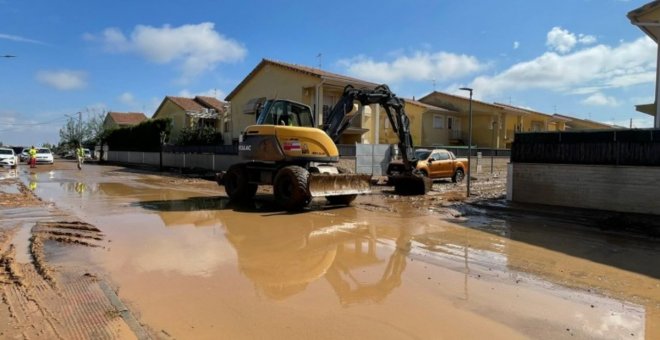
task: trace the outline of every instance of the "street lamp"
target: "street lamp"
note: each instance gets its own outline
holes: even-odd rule
[[[469,91],[469,110],[468,143],[468,156],[467,179],[467,196],[469,199],[470,195],[471,173],[472,162],[471,164],[471,156],[472,134],[472,102],[473,88],[464,87],[459,90]]]

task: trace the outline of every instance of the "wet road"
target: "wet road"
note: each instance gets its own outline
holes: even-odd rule
[[[449,222],[438,201],[378,195],[360,196],[353,207],[332,208],[320,201],[301,214],[288,214],[276,209],[267,197],[259,197],[253,207],[233,207],[215,183],[163,176],[115,167],[88,165],[80,172],[72,168],[49,171],[44,167],[32,174],[20,170],[21,179],[39,196],[102,230],[109,244],[105,250],[73,247],[49,254],[51,261],[60,266],[94,268],[117,287],[119,297],[156,336],[168,338],[366,338],[389,339],[414,338],[614,338],[660,338],[660,250],[655,239],[602,231],[565,220],[506,214],[488,215],[481,211]]]

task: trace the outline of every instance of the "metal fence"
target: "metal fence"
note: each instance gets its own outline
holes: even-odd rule
[[[511,162],[516,163],[546,163],[569,164],[620,165],[631,165],[660,166],[660,129],[636,129],[632,130],[624,130],[565,132],[521,133],[516,134],[512,147]]]

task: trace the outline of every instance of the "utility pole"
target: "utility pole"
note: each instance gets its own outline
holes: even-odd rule
[[[79,117],[78,128],[79,126],[78,132],[79,130],[79,144],[82,145],[83,134],[82,127],[82,112],[80,111],[78,113]]]

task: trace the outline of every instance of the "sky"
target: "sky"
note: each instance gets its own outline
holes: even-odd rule
[[[390,86],[398,96],[417,99],[435,90],[462,95],[460,87],[473,87],[475,99],[510,104],[550,114],[556,113],[628,127],[653,127],[652,117],[635,111],[634,105],[654,102],[657,45],[627,19],[626,14],[651,0],[490,0],[324,1],[160,1],[0,0],[0,55],[11,55],[15,58],[0,58],[0,141],[7,145],[36,145],[59,142],[59,130],[68,118],[83,111],[83,119],[103,111],[143,112],[150,118],[165,96],[214,96],[222,100],[264,58],[313,67]]]

